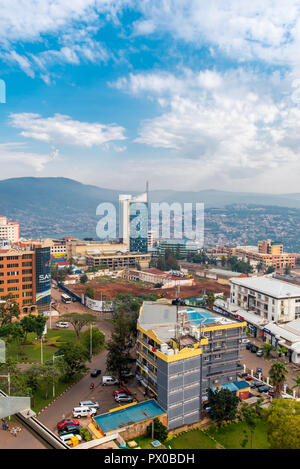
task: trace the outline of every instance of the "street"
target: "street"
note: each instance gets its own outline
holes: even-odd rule
[[[96,378],[91,378],[89,372],[77,383],[75,384],[37,417],[43,423],[51,430],[55,430],[57,422],[64,418],[71,418],[72,409],[79,404],[79,401],[87,399],[96,400],[100,403],[99,413],[104,413],[113,408],[118,407],[118,405],[114,400],[112,393],[117,386],[101,386],[101,376],[111,373],[105,373],[106,367],[106,359],[107,351],[105,350],[93,357],[90,363],[88,361],[87,366],[91,369],[97,368],[102,370],[101,375]],[[0,449],[40,449],[45,447],[27,431],[23,430],[16,437],[9,433],[0,429]],[[106,334],[106,340],[109,339],[113,326],[111,323],[98,315],[97,327]],[[72,303],[67,305],[60,305],[67,307],[69,311],[86,312],[86,308],[78,303]],[[134,392],[138,401],[144,400],[143,395],[141,390],[136,387],[132,387],[133,383],[129,382],[128,388]],[[91,391],[90,384],[93,380],[95,384],[95,389]]]

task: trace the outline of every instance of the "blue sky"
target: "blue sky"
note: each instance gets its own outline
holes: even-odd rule
[[[207,4],[201,0],[75,0],[71,2],[55,0],[0,0],[0,78],[5,81],[7,89],[6,104],[0,104],[0,178],[28,176],[65,176],[90,184],[122,190],[142,190],[148,178],[152,189],[198,190],[211,188],[235,191],[284,192],[299,192],[300,98],[300,1],[290,0],[254,1],[213,0]]]

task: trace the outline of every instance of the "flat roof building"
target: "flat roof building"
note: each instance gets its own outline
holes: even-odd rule
[[[233,278],[230,280],[231,284],[231,289],[230,300],[232,304],[247,311],[251,311],[266,320],[273,322],[286,322],[291,321],[300,317],[300,287],[296,285],[270,277],[248,277],[246,278]]]
[[[203,309],[175,306],[160,302],[151,302],[147,301],[142,304],[137,324],[137,372],[140,376],[143,384],[155,397],[158,403],[168,413],[168,428],[170,429],[199,421],[202,417],[202,404],[207,401],[209,388],[220,386],[237,380],[237,373],[243,368],[240,364],[241,340],[246,323],[233,320]]]

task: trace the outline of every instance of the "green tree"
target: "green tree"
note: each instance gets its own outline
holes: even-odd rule
[[[275,272],[275,268],[271,266],[269,266],[266,271],[266,274],[269,274]]]
[[[57,359],[57,365],[61,372],[65,381],[69,382],[80,375],[87,370],[85,362],[88,358],[87,352],[84,346],[80,341],[75,343],[66,343],[61,346],[57,352],[57,355],[61,355],[63,356]]]
[[[11,323],[14,318],[18,318],[20,314],[18,303],[17,303],[12,294],[9,294],[1,298],[0,307],[0,327],[1,327],[6,324]]]
[[[94,288],[90,287],[92,286],[87,286],[86,290],[85,291],[85,296],[89,297],[87,298],[95,299],[95,293]]]
[[[154,426],[153,430],[152,429],[152,422],[147,428],[147,435],[151,437],[152,439],[152,431],[153,431],[153,437],[155,439],[161,441],[159,442],[163,442],[167,439],[168,435],[168,432],[167,427],[163,425],[161,421],[157,418],[156,417],[153,421],[153,426]]]
[[[300,402],[290,399],[275,399],[269,407],[263,410],[262,415],[267,427],[268,440],[272,449],[300,449],[300,434],[299,430],[300,426]]]
[[[288,372],[286,368],[283,364],[279,362],[275,362],[271,367],[269,371],[269,375],[272,381],[272,385],[274,390],[274,398],[279,398],[281,395],[286,377]]]
[[[96,321],[96,317],[94,314],[86,313],[80,314],[82,313],[73,312],[71,313],[67,313],[63,315],[60,319],[64,321],[70,322],[74,329],[75,330],[77,339],[79,339],[81,330],[84,326],[95,323]]]
[[[271,356],[271,351],[275,349],[274,348],[271,344],[268,344],[266,343],[262,345],[262,349],[265,357],[268,358]]]
[[[130,351],[133,345],[133,340],[130,323],[125,317],[124,313],[121,313],[117,319],[114,324],[114,329],[111,335],[111,338],[107,345],[108,352],[106,360],[106,366],[107,370],[117,377],[121,383],[122,381],[122,370],[125,370],[128,366],[130,362]]]
[[[215,297],[214,293],[210,292],[209,291],[206,295],[206,301],[209,309],[212,309],[215,302]]]
[[[256,408],[250,407],[247,403],[243,403],[241,410],[241,412],[244,418],[246,423],[250,430],[250,447],[252,450],[253,446],[253,440],[254,434],[256,427],[260,420],[260,419],[255,409]]]
[[[225,388],[220,388],[222,389],[209,390],[209,403],[211,410],[211,415],[214,420],[219,424],[223,421],[229,420],[233,420],[236,416],[237,412],[237,408],[240,401],[239,397],[235,396],[231,391]]]
[[[80,276],[80,283],[84,284],[85,283],[88,281],[88,276],[86,274],[82,274],[84,275]]]
[[[81,333],[81,342],[84,346],[87,351],[88,355],[90,352],[90,340],[92,336],[92,350],[93,354],[97,354],[101,352],[105,347],[105,334],[97,328],[93,327],[90,332],[90,330],[89,329]]]

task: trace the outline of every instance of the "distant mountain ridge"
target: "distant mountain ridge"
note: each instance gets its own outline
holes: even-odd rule
[[[100,202],[110,202],[117,203],[119,193],[136,193],[138,191],[109,189],[84,184],[74,180],[62,177],[44,178],[25,177],[0,180],[0,214],[19,221],[21,225],[21,234],[25,236],[66,235],[70,234],[79,235],[95,233],[96,219],[96,208]],[[269,194],[234,192],[230,192],[214,190],[188,191],[162,190],[156,190],[149,193],[150,202],[203,202],[206,208],[220,208],[234,204],[274,206],[300,209],[300,193],[292,194]]]

